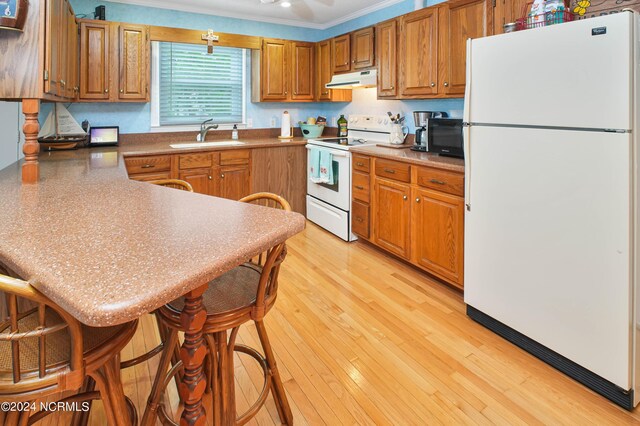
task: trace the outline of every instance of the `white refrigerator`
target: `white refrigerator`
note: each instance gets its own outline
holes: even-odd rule
[[[468,316],[627,409],[636,406],[640,394],[638,316],[638,270],[640,251],[638,148],[638,74],[640,55],[640,21],[637,14],[627,12],[468,41],[467,82],[465,105],[466,212],[465,217],[465,297]]]

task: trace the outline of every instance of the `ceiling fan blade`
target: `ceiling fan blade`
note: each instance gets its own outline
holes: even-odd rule
[[[315,0],[316,3],[320,3],[324,5],[325,6],[331,7],[335,5],[335,0]]]
[[[314,16],[314,12],[304,1],[298,0],[292,4],[292,10],[294,14],[304,19],[311,20]]]

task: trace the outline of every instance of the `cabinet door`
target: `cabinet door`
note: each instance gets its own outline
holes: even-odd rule
[[[400,95],[408,97],[420,97],[438,94],[438,7],[430,7],[402,16],[401,21],[401,28],[399,32],[399,73]]]
[[[78,42],[78,27],[73,10],[69,8],[66,15],[67,17],[68,44],[67,55],[67,63],[66,94],[67,97],[73,99],[77,97],[79,89],[78,82],[79,49]]]
[[[490,34],[490,18],[491,9],[489,0],[450,0],[441,8],[440,33],[440,40],[442,48],[440,57],[442,61],[441,68],[442,72],[441,87],[441,93],[448,95],[464,95],[466,79],[466,49],[467,39],[484,37]]]
[[[119,99],[124,100],[138,100],[143,101],[148,100],[149,70],[149,57],[150,53],[148,35],[148,28],[144,26],[128,24],[120,24],[119,31]]]
[[[261,80],[262,100],[286,101],[288,97],[288,84],[287,82],[289,78],[287,52],[287,42],[283,40],[278,40],[264,39],[262,47],[261,70]]]
[[[326,41],[320,42],[316,45],[316,68],[317,72],[316,79],[316,90],[317,100],[322,101],[331,101],[331,90],[326,88],[325,85],[330,82],[332,77],[331,56],[331,42],[327,39]]]
[[[378,97],[397,97],[397,21],[393,20],[379,24],[376,28],[376,52],[378,67],[378,82],[377,89]]]
[[[93,100],[109,100],[109,22],[82,22],[80,26],[80,99]]]
[[[56,96],[62,95],[63,91],[61,81],[65,78],[62,76],[61,55],[64,41],[62,32],[60,27],[62,16],[67,16],[63,12],[64,1],[60,0],[47,0],[46,5],[46,17],[45,32],[46,36],[45,53],[45,93]]]
[[[411,230],[413,243],[412,252],[412,261],[448,281],[461,287],[463,286],[464,198],[434,191],[414,188],[412,198],[412,226]]]
[[[397,255],[408,259],[410,252],[410,222],[411,204],[409,199],[410,195],[410,187],[408,184],[396,183],[382,179],[376,178],[375,183],[374,203],[373,207],[374,217],[373,223],[374,233],[374,242],[383,248]]]
[[[219,196],[227,199],[238,200],[250,194],[251,190],[250,165],[242,165],[240,166],[224,166],[220,168],[220,189]]]
[[[210,168],[205,168],[201,169],[192,169],[179,172],[179,179],[186,181],[191,184],[196,193],[211,195],[215,195],[214,171]]]
[[[314,100],[314,73],[315,69],[314,56],[314,44],[303,42],[291,42],[291,48],[293,57],[291,70],[292,86],[293,92],[291,96],[292,100]]]
[[[348,72],[351,70],[351,38],[350,34],[345,34],[345,35],[332,39],[333,72],[334,74]]]
[[[374,28],[372,27],[367,28],[356,31],[352,34],[351,48],[352,58],[352,70],[358,70],[373,67],[375,63],[374,32]]]

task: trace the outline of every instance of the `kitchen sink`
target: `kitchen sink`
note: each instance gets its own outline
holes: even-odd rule
[[[170,147],[176,149],[184,149],[206,147],[211,147],[234,146],[238,146],[245,145],[245,142],[233,141],[214,141],[210,142],[199,142],[191,143],[171,144]]]

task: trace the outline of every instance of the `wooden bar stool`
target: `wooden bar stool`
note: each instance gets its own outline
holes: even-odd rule
[[[209,349],[208,376],[214,400],[214,424],[243,425],[256,415],[272,392],[282,424],[293,425],[293,418],[263,321],[265,316],[273,306],[277,297],[279,269],[286,255],[286,246],[284,242],[269,249],[264,253],[212,281],[202,297],[207,314],[204,329],[204,338]],[[180,315],[185,305],[183,297],[157,310],[158,318],[169,330],[164,349],[141,425],[145,426],[154,425],[158,415],[164,424],[172,422],[161,403],[162,396],[165,388],[182,366],[179,362],[170,369],[171,358],[178,339],[178,332],[182,330]],[[257,360],[263,370],[265,382],[258,400],[244,413],[236,418],[234,380],[234,351],[245,353]],[[255,323],[264,355],[252,348],[235,343],[240,326],[250,321]],[[262,204],[291,211],[290,205],[281,197],[268,193],[257,193],[244,198],[239,201]]]
[[[124,394],[120,376],[119,353],[134,336],[138,320],[117,326],[100,328],[89,327],[82,324],[35,289],[27,282],[0,274],[0,291],[6,300],[5,311],[0,323],[0,401],[21,402],[34,402],[58,396],[65,392],[80,390],[88,377],[97,385],[98,391],[83,392],[57,401],[73,403],[102,399],[109,425],[129,425],[137,423],[136,409],[133,404]],[[0,412],[0,424],[30,425],[42,419],[52,412],[46,411]],[[0,268],[3,273],[9,272],[4,268]]]

